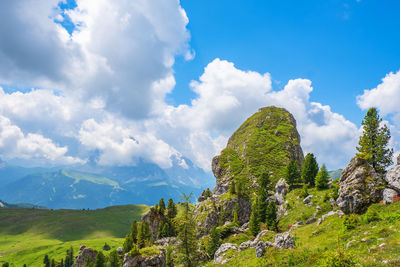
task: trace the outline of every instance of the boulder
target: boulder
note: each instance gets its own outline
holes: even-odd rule
[[[393,201],[394,197],[398,195],[397,193],[398,192],[394,190],[389,188],[385,188],[387,189],[384,189],[382,194],[383,196],[383,203],[385,204],[389,204],[393,203]]]
[[[228,251],[229,250],[233,250],[237,251],[238,250],[237,245],[230,243],[225,243],[221,245],[215,253],[214,256],[214,264],[226,264],[229,259],[230,258],[225,258]]]
[[[127,253],[125,254],[123,263],[123,267],[166,267],[166,254],[165,249],[161,248],[160,250],[160,254],[152,257],[144,257],[140,255],[132,256]]]
[[[154,242],[155,245],[160,246],[165,246],[174,245],[177,241],[175,237],[164,237],[166,238],[159,239]]]
[[[284,232],[286,233],[276,235],[274,244],[273,245],[278,248],[281,249],[289,249],[294,247],[295,246],[295,242],[293,236],[288,232]]]
[[[285,179],[281,178],[277,183],[275,187],[276,193],[282,195],[286,195],[288,192],[289,186],[286,181]]]
[[[340,180],[339,196],[336,202],[339,208],[346,214],[355,213],[361,214],[373,203],[379,202],[382,198],[382,193],[384,186],[383,178],[368,164],[366,160],[354,157],[343,171]]]
[[[105,244],[102,248],[103,250],[108,251],[112,248],[106,243]]]
[[[345,214],[340,210],[336,210],[338,211],[331,211],[326,214],[322,215],[321,218],[318,219],[317,224],[318,225],[319,225],[324,221],[326,217],[332,216],[337,214],[341,217]]]
[[[117,253],[120,255],[124,254],[123,253],[123,248],[122,247],[118,247],[117,249]]]
[[[312,200],[313,195],[308,195],[305,199],[304,197],[303,203],[306,204],[310,204],[311,202],[311,198]]]
[[[309,219],[306,221],[306,224],[310,224],[316,222],[317,221],[316,214],[312,214],[314,215]]]
[[[259,241],[256,245],[256,257],[259,258],[263,256],[265,252],[266,248],[266,246],[264,242],[263,241]]]
[[[397,159],[397,165],[392,168],[386,173],[385,178],[386,181],[391,188],[399,192],[400,192],[400,154],[399,157]]]
[[[93,264],[95,263],[95,259],[98,253],[97,251],[92,249],[93,248],[88,248],[85,246],[81,246],[80,250],[78,254],[75,258],[75,262],[73,266],[74,267],[85,267],[86,265],[87,257]]]

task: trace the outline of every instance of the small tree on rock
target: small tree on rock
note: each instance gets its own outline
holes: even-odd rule
[[[161,198],[158,205],[159,205],[159,213],[164,214],[166,207],[165,208],[165,203],[163,198]]]
[[[171,197],[168,201],[167,214],[168,218],[172,219],[176,217],[177,213],[177,209],[175,204],[172,199]]]

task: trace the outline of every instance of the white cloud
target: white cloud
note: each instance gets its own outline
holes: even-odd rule
[[[84,163],[81,159],[65,155],[68,151],[67,147],[60,147],[52,142],[53,141],[38,134],[29,133],[25,135],[18,126],[12,124],[8,118],[0,115],[0,153],[1,157],[7,159],[14,158],[29,159],[34,161],[49,162],[63,164]]]

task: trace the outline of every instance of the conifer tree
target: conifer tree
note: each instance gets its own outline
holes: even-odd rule
[[[159,202],[159,213],[164,214],[166,207],[165,208],[165,203],[163,198],[161,198]]]
[[[167,213],[168,218],[172,219],[176,217],[177,213],[177,209],[176,206],[173,201],[171,197],[168,202]]]
[[[314,186],[315,184],[315,178],[317,174],[319,169],[316,159],[312,153],[308,153],[305,158],[302,169],[302,178],[303,182],[309,184],[310,186]]]
[[[85,267],[93,267],[93,263],[90,259],[89,256],[86,258]]]
[[[119,267],[120,265],[119,266],[119,261],[118,252],[116,250],[112,250],[114,251],[111,251],[109,255],[109,259],[110,267]]]
[[[62,258],[61,260],[60,265],[60,267],[64,267],[64,263]],[[26,267],[25,265],[24,267]]]
[[[73,250],[72,245],[68,251],[67,249],[67,254],[65,260],[65,267],[71,267],[73,264],[74,263]]]
[[[2,267],[9,267],[9,263],[7,262],[6,262],[2,264]]]
[[[53,267],[56,267],[55,261],[53,258],[51,261],[51,265],[49,266]]]
[[[256,236],[260,230],[260,223],[259,206],[259,202],[258,197],[255,197],[255,198],[252,204],[251,211],[250,219],[249,223],[249,227],[250,233],[254,236]]]
[[[238,198],[242,198],[244,196],[243,187],[243,180],[241,179],[239,179],[236,184],[236,191],[235,189]]]
[[[205,191],[204,196],[206,199],[212,196],[212,193],[210,189],[208,187]]]
[[[234,180],[232,180],[229,191],[230,194],[235,195],[236,193],[236,184]]]
[[[50,260],[47,254],[46,254],[43,261],[44,267],[50,267]]]
[[[237,203],[236,202],[234,206],[233,219],[233,223],[237,225],[239,225],[238,212],[239,214],[239,204]]]
[[[318,189],[324,189],[328,188],[329,179],[329,175],[327,170],[325,164],[323,164],[320,169],[317,175],[315,180],[315,184]]]
[[[99,251],[97,255],[96,254],[95,263],[95,267],[105,267],[106,261],[106,259],[103,253],[101,252],[103,251]]]
[[[173,248],[170,244],[168,247],[167,245],[166,252],[166,266],[169,267],[174,267],[174,261],[172,253],[173,255]]]
[[[259,211],[259,222],[265,222],[266,213],[266,209],[268,202],[269,194],[268,192],[270,184],[270,181],[268,173],[263,173],[258,179],[258,184],[257,193],[259,204],[258,213]]]
[[[132,248],[133,244],[133,240],[131,235],[129,234],[128,233],[125,237],[125,239],[123,245],[123,252],[125,253],[129,252]]]
[[[137,239],[137,244],[139,248],[141,248],[145,247],[145,241],[146,243],[145,235],[144,226],[143,222],[142,222],[139,227]]]
[[[266,212],[266,223],[268,227],[268,229],[275,231],[278,231],[278,227],[277,212],[276,205],[273,201],[269,201]]]
[[[137,239],[137,235],[138,231],[137,222],[135,219],[131,225],[130,232],[130,233],[133,243],[135,243],[136,245]]]
[[[213,258],[216,251],[217,251],[221,244],[220,239],[220,235],[218,231],[215,226],[210,230],[210,232],[209,241],[206,248],[206,251],[209,257]]]
[[[289,164],[286,169],[286,174],[285,179],[288,185],[292,188],[294,184],[299,183],[301,178],[297,163],[295,160],[291,160],[289,163]]]
[[[358,152],[357,156],[364,159],[374,168],[376,172],[381,174],[385,173],[387,167],[393,163],[392,159],[393,155],[393,149],[388,148],[388,144],[391,137],[390,131],[386,125],[381,125],[382,120],[377,112],[376,108],[370,108],[367,113],[363,121],[362,120],[363,133],[359,140],[359,145],[357,148]]]
[[[190,206],[189,202],[191,195],[183,194],[183,201],[182,205],[183,207],[183,211],[178,217],[174,218],[178,228],[178,239],[182,242],[177,246],[183,256],[183,265],[189,267],[195,266],[194,258],[197,250],[196,225],[193,212]]]

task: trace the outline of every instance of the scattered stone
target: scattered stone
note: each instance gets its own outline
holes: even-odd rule
[[[102,248],[103,250],[108,251],[112,248],[106,243],[105,244]]]
[[[333,208],[336,206],[336,201],[332,198],[329,199],[332,209]]]
[[[386,243],[381,243],[379,246],[379,248],[382,248],[386,246]]]
[[[275,239],[274,246],[280,249],[289,249],[294,247],[295,246],[295,242],[293,236],[288,232],[284,232],[286,233],[276,235]]]
[[[279,194],[276,194],[272,196],[271,195],[270,200],[275,202],[276,204],[276,205],[280,206],[281,205],[285,202],[283,195]]]
[[[346,248],[350,248],[352,243],[355,243],[357,241],[353,239],[354,240],[349,241],[346,245]]]
[[[320,211],[322,209],[318,204],[316,207],[316,212]]]
[[[384,184],[382,177],[376,173],[374,169],[370,167],[366,160],[354,157],[343,171],[340,180],[339,196],[336,202],[340,209],[346,214],[355,213],[362,213],[373,203],[379,202],[382,197],[382,192]]]
[[[160,239],[159,239],[154,242],[155,245],[160,246],[167,246],[175,244],[177,240],[176,239],[175,237],[168,237]]]
[[[221,245],[215,253],[214,256],[214,264],[224,264],[228,262],[229,258],[225,259],[227,251],[229,250],[233,250],[237,251],[238,249],[236,245],[231,243],[225,243]]]
[[[392,189],[388,188],[387,188],[383,190],[383,204],[389,204],[393,203],[393,199],[398,195],[396,191]]]
[[[285,205],[280,205],[282,206],[278,206],[277,214],[277,218],[281,218],[287,216],[288,214],[288,212],[284,206]]]
[[[293,225],[294,226],[304,225],[305,223],[301,221],[300,222],[296,221]]]
[[[240,229],[244,232],[244,231],[248,230],[249,226],[249,222],[247,222],[243,224]]]
[[[244,233],[244,231],[242,229],[235,226],[233,226],[231,230],[232,233],[237,234]]]
[[[370,233],[366,231],[367,232],[362,233],[365,235],[368,235]]]
[[[363,242],[370,243],[370,240],[366,238],[362,238],[361,241]]]
[[[256,246],[256,257],[259,258],[263,256],[265,252],[266,248],[266,246],[264,242],[263,241],[259,241]]]
[[[338,214],[340,218],[341,217],[345,214],[340,210],[336,210],[338,211],[331,211],[326,214],[322,215],[320,219],[318,219],[317,225],[319,225],[324,221],[326,217],[332,216]]]
[[[122,247],[118,247],[117,249],[117,253],[120,255],[124,254],[123,253],[123,248]]]
[[[75,262],[73,266],[74,267],[82,267],[86,266],[86,263],[88,257],[90,261],[90,262],[95,263],[95,259],[98,253],[98,252],[92,249],[93,248],[88,248],[85,246],[81,246],[80,250],[78,254],[75,258]]]
[[[390,262],[387,260],[382,260],[382,264],[388,264]]]
[[[277,183],[275,187],[275,189],[278,195],[279,194],[285,196],[288,192],[289,186],[286,181],[285,179],[281,178]]]
[[[127,252],[124,257],[123,267],[140,267],[144,266],[149,267],[166,267],[166,253],[165,249],[161,248],[160,250],[160,254],[152,257],[142,257],[141,255],[131,256]]]
[[[307,196],[305,199],[304,197],[303,203],[305,204],[309,204],[310,203],[313,196],[314,195],[311,195]]]
[[[309,202],[308,205],[308,207],[312,207],[313,206],[313,202]]]
[[[306,224],[310,224],[316,222],[317,221],[316,214],[313,214],[313,217],[307,220],[306,223]]]

